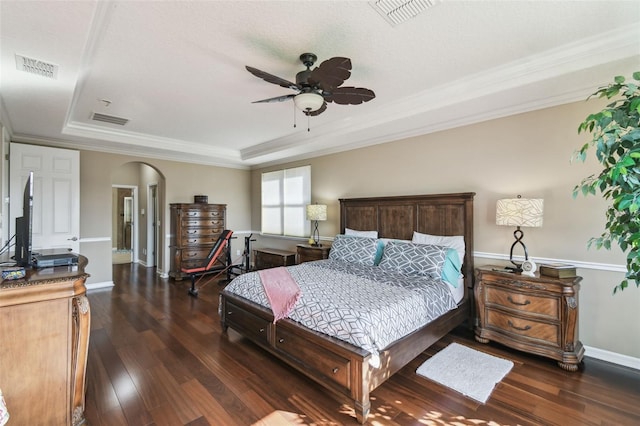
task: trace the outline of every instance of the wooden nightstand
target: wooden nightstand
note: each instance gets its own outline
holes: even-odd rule
[[[330,246],[326,245],[320,246],[319,247],[306,244],[298,244],[297,247],[297,263],[299,264],[305,262],[326,259],[329,257]]]
[[[268,248],[262,248],[254,250],[255,258],[255,269],[257,270],[271,268],[275,267],[295,265],[295,261],[296,253],[288,251]]]
[[[498,267],[484,267],[476,269],[475,297],[479,322],[475,330],[476,341],[487,343],[492,340],[513,348],[557,360],[560,367],[568,371],[576,371],[584,355],[584,347],[578,339],[578,294],[581,277],[558,279],[537,274],[533,277],[494,270]]]

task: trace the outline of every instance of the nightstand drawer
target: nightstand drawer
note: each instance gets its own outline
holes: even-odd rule
[[[489,309],[486,314],[486,322],[487,327],[497,328],[506,332],[530,339],[534,339],[540,341],[544,341],[556,347],[560,346],[560,333],[558,324],[551,324],[523,318],[516,317],[502,312]]]
[[[534,314],[557,320],[559,317],[559,305],[558,298],[537,296],[532,294],[505,290],[491,286],[487,286],[485,294],[486,298],[485,303],[500,306],[510,310],[514,310],[520,312],[534,313]]]
[[[298,244],[297,247],[297,262],[298,264],[311,261],[322,260],[327,259],[329,256],[330,246],[325,245],[321,246],[314,246],[302,244]]]

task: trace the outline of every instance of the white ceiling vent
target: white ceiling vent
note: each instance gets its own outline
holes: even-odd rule
[[[404,22],[416,16],[420,13],[438,3],[441,0],[376,0],[370,1],[370,5],[393,26]]]
[[[120,125],[123,126],[128,123],[129,119],[98,113],[94,112],[92,116],[92,120],[97,121]]]
[[[58,65],[53,64],[49,63],[36,59],[16,54],[15,56],[16,60],[16,68],[20,71],[28,72],[34,74],[48,78],[57,79],[58,69]]]

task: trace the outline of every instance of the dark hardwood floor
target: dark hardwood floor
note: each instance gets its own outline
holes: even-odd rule
[[[337,398],[230,330],[222,334],[217,311],[219,284],[210,282],[201,288],[197,300],[187,295],[188,281],[177,282],[158,278],[154,269],[131,264],[114,265],[114,289],[90,292],[92,319],[87,378],[86,417],[91,426],[136,425],[356,425],[349,400]],[[483,345],[475,342],[469,330],[460,329],[441,340],[372,393],[372,409],[367,425],[640,425],[640,372],[586,357],[578,372],[570,373],[558,368],[554,361],[524,354],[493,343]],[[515,366],[497,387],[484,406],[449,389],[415,375],[416,367],[453,341],[514,361]]]

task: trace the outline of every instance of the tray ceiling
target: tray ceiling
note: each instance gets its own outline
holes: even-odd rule
[[[0,1],[1,81],[2,121],[15,141],[243,168],[293,160],[375,144],[583,99],[617,75],[629,76],[640,67],[640,9],[634,1],[442,1],[400,24],[392,25],[366,1],[204,1],[193,2],[79,1]],[[255,100],[289,94],[293,91],[260,80],[245,70],[245,64],[295,82],[295,73],[304,69],[298,58],[304,52],[316,53],[319,62],[338,55],[351,58],[353,69],[348,85],[374,89],[377,98],[364,104],[352,106],[330,104],[327,111],[309,120],[291,102],[252,104]]]

